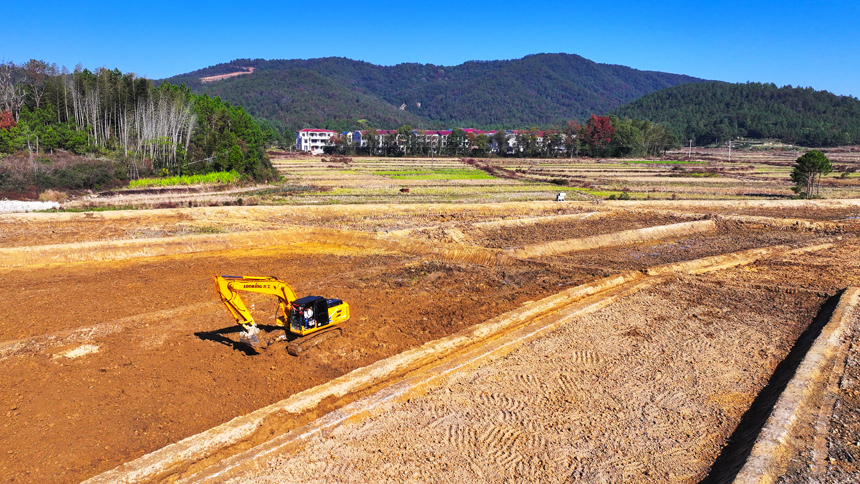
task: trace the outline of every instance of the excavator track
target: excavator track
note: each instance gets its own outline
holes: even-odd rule
[[[342,328],[336,327],[331,328],[319,331],[310,335],[298,338],[290,342],[287,347],[287,353],[293,356],[298,356],[307,350],[325,341],[342,335]]]

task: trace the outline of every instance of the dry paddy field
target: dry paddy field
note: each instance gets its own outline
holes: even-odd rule
[[[545,202],[559,186],[521,178],[481,178],[483,172],[457,161],[423,160],[430,172],[401,179],[382,171],[409,171],[403,161],[369,160],[329,169],[316,159],[280,164],[289,185],[328,188],[268,194],[282,205],[209,206],[189,192],[170,209],[0,215],[0,288],[10,296],[0,301],[0,403],[0,473],[7,482],[725,482],[753,473],[767,482],[853,482],[860,462],[860,403],[856,293],[845,289],[860,286],[860,202],[853,200],[693,200],[634,197],[634,201],[594,203],[596,187],[581,202]],[[327,340],[298,358],[287,355],[283,342],[258,353],[237,343],[239,330],[219,302],[210,279],[215,274],[275,275],[288,281],[298,293],[343,298],[353,311],[341,337]],[[801,405],[785,415],[786,382],[797,376],[812,375]],[[259,322],[273,318],[275,300],[247,295]],[[776,449],[766,452],[768,428],[797,420]],[[842,328],[825,352],[817,347],[837,319]],[[156,205],[164,193],[122,195]],[[768,465],[758,470],[743,466],[763,454]],[[593,176],[634,182],[620,171]],[[810,374],[810,354],[827,358]]]
[[[464,159],[388,158],[355,158],[346,163],[322,156],[294,158],[272,156],[273,164],[284,177],[280,182],[262,186],[226,187],[216,186],[173,187],[112,191],[79,198],[67,204],[68,208],[82,209],[115,206],[130,208],[162,208],[235,205],[284,205],[460,203],[485,203],[553,200],[556,193],[563,191],[572,200],[599,202],[625,191],[635,200],[789,199],[792,195],[789,178],[791,166],[802,152],[790,150],[733,150],[730,162],[725,149],[696,149],[689,158],[686,152],[670,153],[662,159],[521,159],[517,158],[483,159],[471,164]],[[827,151],[835,171],[822,179],[821,194],[826,198],[860,198],[860,148],[848,147]]]

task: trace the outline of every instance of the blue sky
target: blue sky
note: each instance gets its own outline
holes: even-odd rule
[[[6,21],[0,45],[0,60],[21,63],[33,57],[73,68],[78,62],[91,69],[102,66],[157,79],[240,58],[288,59],[339,56],[386,65],[409,62],[455,65],[468,60],[513,59],[536,53],[573,53],[598,62],[734,82],[772,82],[778,85],[808,86],[838,94],[860,96],[860,36],[856,34],[860,11],[860,1],[727,1],[707,3],[686,1],[640,2],[531,2],[500,0],[480,3],[452,2],[337,2],[248,0],[244,1],[124,2],[97,0],[84,2],[48,0],[35,5],[16,1],[2,8]]]

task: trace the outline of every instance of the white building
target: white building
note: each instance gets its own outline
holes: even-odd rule
[[[321,129],[302,129],[297,133],[296,144],[296,149],[299,151],[311,152],[313,154],[319,154],[323,153],[323,147],[331,143],[328,141],[334,136],[338,136],[338,133],[334,131]]]

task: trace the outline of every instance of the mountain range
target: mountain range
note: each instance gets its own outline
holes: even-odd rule
[[[513,60],[471,61],[455,66],[407,63],[387,67],[338,57],[301,60],[240,59],[162,80],[175,84],[185,84],[194,94],[209,94],[242,108],[288,141],[298,129],[313,127],[345,131],[366,127],[393,129],[406,125],[421,129],[464,127],[507,129],[561,126],[571,119],[583,122],[592,114],[606,114],[664,124],[681,140],[693,139],[700,145],[737,138],[773,138],[810,147],[860,143],[860,102],[857,98],[804,88],[761,83],[734,84],[669,73],[636,70],[625,66],[602,64],[571,54],[536,54]]]
[[[235,105],[240,105],[254,117],[268,121],[285,131],[316,127],[344,130],[364,126],[393,129],[405,124],[424,129],[463,126],[512,129],[533,126],[560,125],[569,120],[583,120],[592,114],[605,114],[649,93],[674,86],[705,81],[691,76],[633,69],[625,66],[596,63],[575,54],[536,54],[513,60],[471,61],[455,66],[409,63],[385,66],[336,57],[300,60],[239,59],[163,80],[175,84],[184,84],[195,93],[216,96]]]

